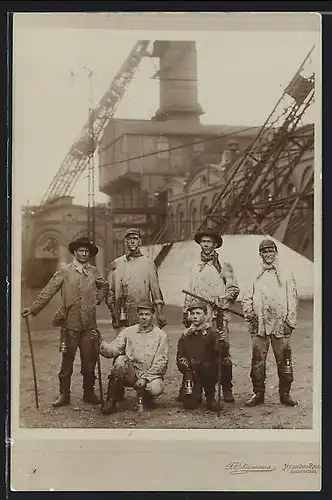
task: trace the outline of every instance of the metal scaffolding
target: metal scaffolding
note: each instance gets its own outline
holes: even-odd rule
[[[312,48],[306,58],[274,108],[252,144],[241,158],[228,168],[225,174],[226,181],[215,203],[208,212],[202,223],[201,228],[211,220],[223,234],[263,233],[272,235],[277,232],[282,241],[285,234],[285,229],[282,234],[281,227],[287,220],[287,228],[297,229],[305,223],[304,213],[311,210],[313,193],[314,169],[312,164],[300,191],[293,193],[287,193],[287,186],[296,166],[302,159],[304,154],[313,148],[314,140],[313,125],[303,125],[302,120],[314,100],[314,73],[310,73]],[[305,78],[301,73],[309,73]]]
[[[138,68],[142,58],[147,54],[147,49],[149,44],[149,40],[139,40],[134,46],[129,55],[113,80],[109,88],[93,111],[94,141],[94,148],[98,144],[109,121],[113,116],[119,105]],[[63,162],[42,199],[41,204],[50,203],[57,199],[71,194],[81,175],[91,163],[91,146],[90,121],[89,119],[67,154]]]

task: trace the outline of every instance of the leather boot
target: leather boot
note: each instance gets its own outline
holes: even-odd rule
[[[232,391],[232,365],[231,363],[226,365],[222,365],[221,376],[222,386],[223,396],[223,400],[226,402],[233,403],[234,401],[234,397]]]
[[[116,410],[116,405],[120,395],[121,395],[121,389],[123,386],[122,382],[118,379],[114,378],[110,378],[109,380],[106,399],[102,406],[101,411],[104,414],[111,414],[115,412]]]
[[[83,401],[87,403],[93,404],[97,404],[96,405],[101,403],[100,398],[96,395],[94,391],[95,377],[89,377],[85,376],[83,380]]]
[[[71,381],[70,377],[64,377],[66,378],[61,378],[59,379],[60,385],[60,394],[57,399],[53,402],[53,407],[57,407],[66,406],[70,404],[70,381]]]
[[[255,393],[245,404],[245,406],[250,407],[256,406],[264,403],[264,398],[265,400],[264,393]]]
[[[144,407],[151,409],[153,409],[155,406],[155,402],[153,396],[148,391],[144,391],[143,396],[143,403]]]
[[[181,402],[182,402],[183,396],[183,391],[184,387],[183,382],[179,390],[178,394],[175,398],[176,401]]]
[[[292,399],[292,397],[288,394],[290,393],[280,393],[280,400],[281,404],[285,404],[284,405],[293,407],[298,405],[298,401]]]
[[[217,412],[219,408],[218,402],[216,401],[215,396],[215,391],[213,390],[211,391],[205,391],[206,403],[207,408],[212,411],[215,412]]]

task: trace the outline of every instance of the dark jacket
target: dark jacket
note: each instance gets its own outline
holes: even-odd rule
[[[195,367],[202,365],[215,369],[217,365],[218,353],[218,338],[216,330],[212,326],[208,324],[206,328],[202,328],[198,331],[192,326],[185,330],[178,341],[177,352],[177,366],[180,372],[184,374],[188,368],[188,366],[195,371]]]

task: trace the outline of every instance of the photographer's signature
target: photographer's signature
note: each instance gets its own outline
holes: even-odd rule
[[[255,464],[250,464],[246,462],[234,461],[233,462],[229,462],[225,467],[225,471],[226,470],[232,474],[241,474],[253,472],[272,472],[276,470],[276,467],[271,465]]]
[[[277,469],[274,465],[258,464],[251,464],[247,462],[233,461],[226,464],[225,469],[227,471],[231,474],[243,474],[255,472],[273,472]],[[317,473],[321,468],[321,466],[312,462],[310,462],[303,464],[298,464],[284,463],[279,470],[293,474],[306,473],[310,474]]]

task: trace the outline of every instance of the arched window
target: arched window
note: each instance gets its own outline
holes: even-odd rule
[[[208,183],[206,175],[203,175],[201,178],[201,188],[205,188],[206,187]]]
[[[195,231],[196,230],[197,220],[197,209],[193,200],[190,205],[189,216],[189,223],[190,231],[191,233]]]
[[[287,187],[287,196],[290,196],[296,192],[296,188],[293,183],[290,182]]]
[[[307,166],[309,167],[306,167],[303,173],[301,181],[301,187],[303,187],[308,180],[311,175],[312,175],[313,178],[313,170],[312,166]]]
[[[203,221],[208,213],[210,208],[208,204],[207,199],[206,197],[203,197],[201,201],[200,210],[200,222],[204,222]]]
[[[181,239],[185,236],[185,232],[184,213],[184,208],[183,204],[180,204],[177,209],[176,219],[177,227],[177,236]]]
[[[269,190],[270,189],[265,189],[262,193],[261,197],[261,201],[265,202],[270,201],[272,201],[272,195]]]
[[[168,138],[164,136],[159,136],[161,137],[158,137],[156,142],[157,150],[158,152],[157,157],[161,159],[165,159],[169,158],[169,142]]]

